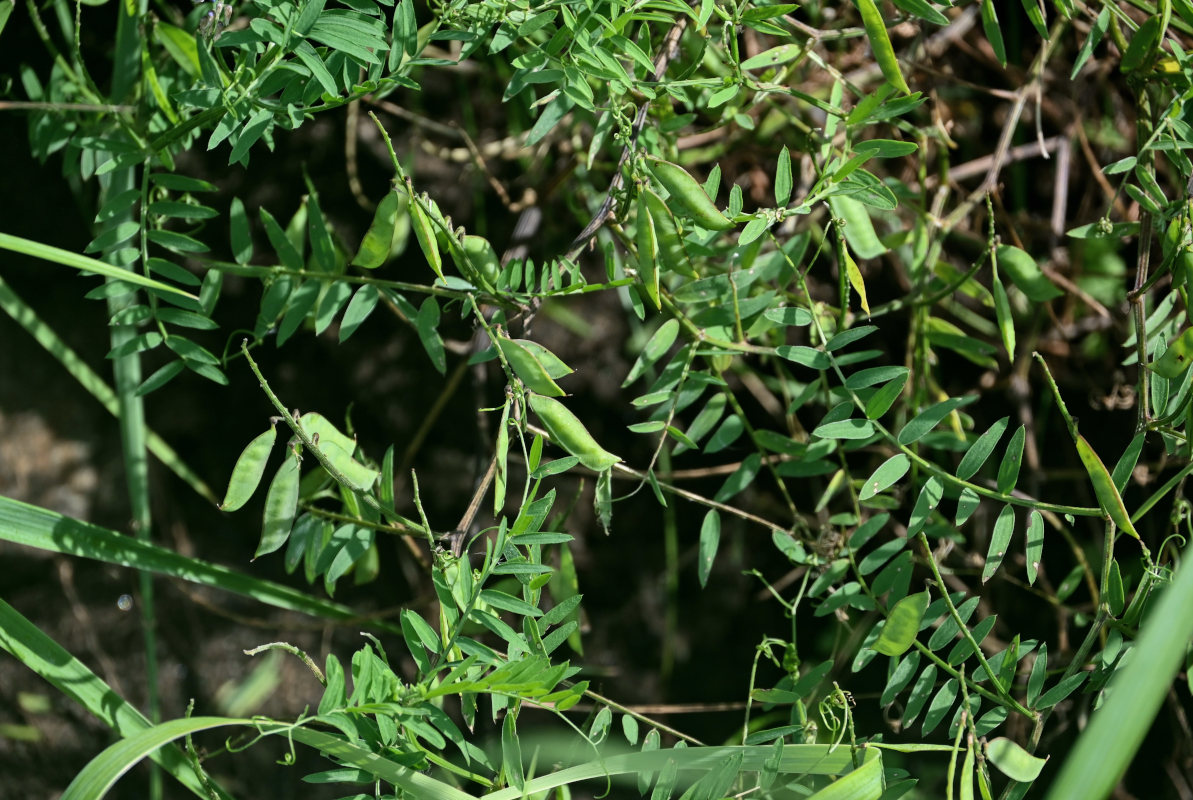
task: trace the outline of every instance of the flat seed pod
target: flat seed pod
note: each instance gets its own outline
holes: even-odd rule
[[[317,436],[316,444],[321,447],[329,443],[337,445],[340,449],[350,453],[354,451],[356,444],[355,439],[343,433],[323,415],[317,412],[309,412],[302,415],[299,419],[299,423],[305,433],[314,440]]]
[[[597,443],[578,418],[559,401],[541,395],[531,394],[528,401],[531,408],[539,417],[555,442],[570,454],[578,457],[583,465],[597,472],[603,472],[619,462],[621,458],[605,450]]]
[[[462,244],[463,259],[457,258],[457,265],[463,275],[481,288],[491,291],[501,271],[500,260],[492,244],[483,237],[469,234],[464,236]]]
[[[657,309],[661,309],[659,268],[658,264],[659,246],[653,215],[642,194],[639,194],[637,206],[637,220],[636,243],[638,259],[638,275],[647,296]]]
[[[531,390],[540,394],[555,397],[563,396],[566,394],[554,381],[545,367],[531,351],[519,342],[499,336],[495,341],[501,352],[519,379]]]
[[[299,479],[300,475],[299,460],[297,454],[288,454],[286,459],[272,479],[266,498],[261,539],[253,559],[278,550],[289,537],[295,517],[299,493]]]
[[[339,431],[329,420],[317,412],[309,412],[301,416],[299,421],[302,428],[315,442],[316,446],[328,459],[331,464],[348,482],[352,488],[361,491],[368,491],[373,485],[381,473],[377,470],[363,465],[353,457],[356,446],[356,440]]]
[[[655,157],[647,157],[646,162],[652,173],[667,190],[676,205],[702,227],[712,230],[728,230],[736,225],[724,216],[704,191],[703,187],[681,166]]]
[[[276,440],[276,428],[271,425],[270,429],[254,438],[244,449],[238,458],[230,478],[224,501],[219,506],[222,511],[237,511],[250,499],[261,481],[270,452]]]
[[[929,604],[929,593],[925,591],[902,598],[892,609],[882,630],[872,649],[889,656],[900,656],[909,649],[917,636],[925,612]]]
[[[524,339],[510,339],[530,352],[538,361],[553,380],[557,380],[574,372],[574,370],[543,345],[532,340]]]
[[[319,447],[333,467],[345,478],[351,488],[360,491],[369,491],[375,483],[380,474],[379,471],[365,466],[353,458],[348,451],[341,449],[336,443],[320,443]]]
[[[693,266],[685,248],[678,228],[672,212],[658,195],[648,188],[642,187],[639,195],[649,209],[655,229],[659,252],[659,263],[661,268],[679,273],[692,278],[699,278],[699,274]]]
[[[432,269],[441,281],[445,280],[442,267],[442,259],[434,229],[429,218],[418,200],[410,204],[411,223],[417,240],[423,253]]]
[[[1096,496],[1101,507],[1118,527],[1136,539],[1140,539],[1139,535],[1132,523],[1124,505],[1121,496],[1112,479],[1110,474],[1100,458],[1084,438],[1079,435],[1076,442],[1079,456],[1093,484]]]
[[[389,257],[402,198],[396,190],[390,190],[378,205],[373,220],[362,241],[360,248],[350,264],[368,269],[374,269],[383,265]]]
[[[990,741],[987,745],[987,757],[999,770],[1012,779],[1020,782],[1029,783],[1037,778],[1045,765],[1046,759],[1033,756],[1013,741],[1004,737],[1000,737]]]

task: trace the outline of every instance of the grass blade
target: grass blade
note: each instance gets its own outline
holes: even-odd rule
[[[250,597],[268,605],[331,619],[348,619],[357,614],[348,607],[311,597],[295,589],[249,576],[228,568],[180,555],[170,550],[47,510],[0,496],[0,539],[48,551],[83,557],[182,579]],[[382,629],[395,630],[392,626],[377,624]]]
[[[178,288],[141,275],[132,271],[66,250],[8,234],[0,233],[0,249],[8,250],[73,268],[82,271],[100,275],[125,282],[176,294],[198,301],[197,296]]]
[[[1172,582],[1160,596],[1158,606],[1149,612],[1128,663],[1111,679],[1107,700],[1094,714],[1090,723],[1065,761],[1047,796],[1047,800],[1076,797],[1098,800],[1109,795],[1133,759],[1171,687],[1172,679],[1182,664],[1188,642],[1193,635],[1193,614],[1187,613],[1193,602],[1193,556],[1187,547]]]
[[[151,724],[143,714],[113,691],[110,686],[10,605],[0,599],[0,646],[57,689],[121,736],[129,736],[150,728]],[[196,795],[207,799],[208,794],[184,754],[177,747],[169,746],[153,754],[152,758]]]

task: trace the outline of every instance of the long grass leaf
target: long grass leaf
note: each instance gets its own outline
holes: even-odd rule
[[[353,610],[345,606],[311,597],[295,589],[249,576],[228,568],[181,555],[170,550],[47,510],[0,496],[0,539],[22,545],[48,551],[83,557],[169,576],[247,596],[271,606],[331,619],[348,619],[357,616]],[[392,626],[377,623],[376,627],[388,630],[397,630]]]
[[[219,717],[193,717],[173,720],[138,731],[109,746],[91,761],[75,777],[61,796],[61,800],[96,800],[105,796],[118,779],[141,760],[178,738],[188,734],[216,727],[237,724],[253,724],[248,720]]]
[[[152,727],[151,723],[143,714],[113,691],[110,686],[10,605],[0,599],[0,646],[123,738]],[[177,747],[169,746],[153,754],[152,758],[194,793],[206,799],[208,794],[183,753]]]
[[[1078,797],[1096,800],[1108,797],[1134,757],[1171,687],[1172,679],[1182,664],[1188,643],[1193,635],[1193,615],[1187,612],[1193,604],[1193,552],[1187,547],[1182,555],[1182,562],[1171,583],[1160,597],[1158,606],[1149,611],[1128,663],[1112,678],[1105,703],[1095,712],[1051,787],[1047,800]]]
[[[55,263],[82,271],[100,275],[145,287],[180,295],[198,301],[197,296],[178,288],[113,265],[66,250],[8,234],[0,233],[0,249],[8,250]]]
[[[535,794],[580,781],[615,775],[661,770],[668,760],[675,761],[679,769],[707,771],[718,767],[726,760],[740,753],[743,771],[760,771],[767,759],[773,757],[773,748],[768,745],[748,746],[705,747],[648,751],[611,756],[568,768],[527,781],[522,791],[510,788],[486,795],[486,800],[516,800],[522,796]],[[827,745],[788,745],[783,748],[777,771],[782,774],[804,774],[831,775],[849,773],[854,770],[853,755],[848,747],[834,747]],[[881,756],[877,749],[868,749],[862,754],[863,764],[857,771],[870,767],[865,774],[873,776],[873,764],[877,764],[876,780],[868,789],[848,794],[851,798],[876,800],[881,794]]]

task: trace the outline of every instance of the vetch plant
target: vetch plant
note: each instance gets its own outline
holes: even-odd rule
[[[1106,796],[1119,781],[1166,697],[1180,717],[1187,700],[1173,684],[1191,632],[1161,635],[1187,599],[1191,389],[1188,56],[1193,10],[1184,2],[1090,6],[859,0],[857,4],[347,0],[253,0],[184,10],[117,3],[111,81],[91,75],[102,56],[83,51],[83,7],[27,5],[32,25],[56,59],[48,72],[22,67],[31,156],[58,164],[82,203],[96,212],[83,254],[5,233],[0,248],[104,277],[86,296],[108,304],[112,388],[3,282],[0,304],[119,420],[135,538],[11,498],[0,498],[0,537],[22,546],[135,568],[141,577],[148,713],[142,714],[12,605],[0,604],[0,646],[112,729],[117,739],[73,778],[63,797],[102,797],[142,758],[158,763],[148,791],[161,796],[163,773],[200,797],[232,796],[221,770],[189,738],[216,727],[318,752],[327,763],[300,778],[361,797],[565,797],[583,781],[658,798],[976,796]],[[607,533],[625,582],[644,563],[658,580],[658,682],[672,681],[692,636],[681,632],[686,581],[714,594],[743,571],[765,599],[748,610],[767,627],[737,688],[743,714],[704,743],[659,712],[635,709],[601,692],[588,640],[609,642],[577,561]],[[353,655],[309,654],[288,641],[260,645],[299,657],[322,688],[317,705],[293,719],[162,709],[157,693],[153,574],[222,589],[264,604],[366,629]],[[293,409],[298,392],[265,355],[313,341],[341,344],[385,328],[417,341],[424,382],[443,386],[442,403],[410,410],[424,425],[411,444],[376,442],[336,408]],[[173,381],[251,387],[268,412],[249,441],[230,442],[224,499],[146,424],[146,411]],[[253,563],[232,570],[155,542],[147,453],[228,515],[262,502]],[[304,170],[302,198],[264,203],[220,184],[333,114],[349,132],[346,161],[357,206],[335,206],[330,178]],[[477,376],[476,414],[448,420],[478,432],[477,481],[454,529],[428,509],[445,476],[412,469],[419,448],[469,367]],[[1130,112],[1131,135],[1076,124],[1069,83],[1097,70]],[[389,617],[360,614],[343,599],[345,582],[379,593],[392,574],[391,539],[422,598]],[[448,82],[476,79],[446,125],[417,109]],[[356,145],[375,133],[385,173],[379,199],[362,188]],[[1075,397],[1127,393],[1132,412],[1081,421]],[[602,335],[624,361],[614,381],[592,352]],[[1075,147],[1082,152],[1086,198],[1069,206]],[[1020,167],[1046,155],[1058,163],[1052,184]],[[453,185],[457,151],[482,189]],[[260,299],[247,317],[220,298],[247,292]],[[1000,128],[971,107],[1006,102]],[[267,581],[258,570],[280,561],[293,583]],[[1041,186],[1052,196],[1048,226],[1036,224]],[[418,148],[412,131],[461,145]],[[477,114],[500,141],[478,144]],[[986,155],[963,164],[957,138]]]

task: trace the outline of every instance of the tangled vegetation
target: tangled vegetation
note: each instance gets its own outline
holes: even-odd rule
[[[233,796],[223,772],[248,746],[320,753],[318,768],[272,767],[269,780],[324,784],[339,797],[492,798],[646,795],[652,798],[1108,797],[1154,724],[1165,745],[1135,792],[1189,797],[1188,660],[1193,572],[1182,564],[1189,524],[1193,253],[1190,2],[1013,3],[858,0],[854,3],[648,0],[248,0],[197,4],[0,0],[0,36],[29,32],[50,55],[19,67],[4,112],[27,119],[29,155],[59,173],[94,222],[84,249],[0,232],[0,249],[103,278],[78,303],[106,303],[112,381],[89,366],[13,287],[0,281],[0,306],[118,420],[132,525],[120,532],[12,497],[0,497],[0,538],[24,547],[137,569],[147,704],[139,710],[14,606],[0,600],[0,647],[112,730],[114,741],[72,778],[63,798],[101,798],[142,758],[151,795]],[[266,640],[247,654],[286,653],[322,685],[321,700],[294,719],[161,704],[153,576],[187,581],[365,632],[350,656]],[[734,581],[760,596],[722,600],[713,613],[780,619],[755,643],[730,641],[738,713],[691,734],[667,706],[647,711],[601,691],[597,590],[625,596],[638,569],[654,575],[653,684],[665,686],[684,657],[683,637],[742,624],[685,619],[680,586]],[[381,357],[348,349],[365,335],[417,343],[402,365],[442,398],[388,397],[419,429],[411,442],[378,441],[345,407],[292,410],[319,371],[279,377],[282,355],[306,339],[341,348],[360,369]],[[197,394],[251,387],[250,440],[210,431],[228,454],[222,497],[187,452],[151,430],[146,409],[180,385]],[[150,456],[231,519],[262,518],[252,565],[218,566],[204,534],[187,553],[169,545],[150,506]],[[286,162],[265,183],[302,180],[301,198],[269,202],[235,176],[331,118],[348,133],[337,171]],[[430,432],[446,426],[475,442],[474,454],[437,471],[418,459]],[[390,615],[334,598],[350,582],[356,599],[403,582],[410,599]],[[607,536],[618,575],[578,569],[577,548]],[[228,294],[254,297],[251,313],[219,302]],[[197,733],[233,730],[226,745]],[[328,202],[345,185],[356,204]]]

